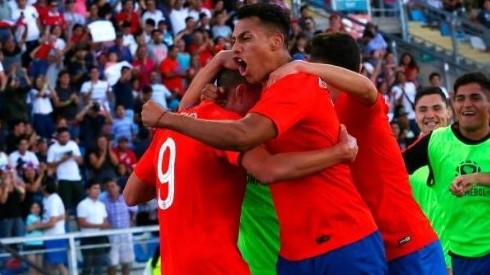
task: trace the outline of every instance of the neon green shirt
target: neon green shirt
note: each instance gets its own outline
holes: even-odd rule
[[[430,137],[428,151],[429,161],[434,171],[434,189],[437,194],[438,202],[443,206],[447,216],[447,222],[446,229],[449,236],[450,251],[458,255],[468,257],[481,257],[490,254],[490,187],[477,185],[466,193],[463,197],[455,197],[448,189],[456,176],[478,172],[490,172],[490,138],[478,143],[468,141],[464,142],[457,137],[450,126],[435,130]]]
[[[261,184],[251,176],[247,176],[247,182],[246,193],[242,208],[238,246],[244,258],[248,262],[252,275],[276,275],[276,266],[279,250],[279,226],[269,187]]]
[[[424,166],[415,171],[410,177],[410,181],[413,195],[415,199],[421,207],[422,210],[429,220],[434,229],[438,235],[444,251],[445,261],[447,267],[451,267],[451,259],[448,253],[449,251],[449,243],[447,234],[445,230],[445,223],[446,215],[445,217],[444,207],[439,204],[437,199],[437,195],[432,188],[427,185],[427,179],[429,175],[429,170],[428,166]]]

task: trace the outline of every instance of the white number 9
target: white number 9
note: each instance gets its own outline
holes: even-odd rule
[[[158,188],[158,207],[163,210],[168,209],[172,205],[174,197],[175,170],[176,148],[175,141],[171,138],[167,138],[160,148],[158,156],[157,173],[160,184],[168,184],[168,192],[167,197],[163,200],[160,193],[160,188]],[[164,173],[162,170],[162,163],[164,154],[169,149],[169,161],[167,171]]]

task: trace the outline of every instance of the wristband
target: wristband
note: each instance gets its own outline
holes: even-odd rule
[[[161,119],[167,112],[167,110],[164,110],[161,114],[156,121],[154,126],[158,126],[158,124]]]

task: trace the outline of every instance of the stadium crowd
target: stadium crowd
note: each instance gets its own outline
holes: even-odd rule
[[[124,1],[102,0],[93,1],[73,0],[21,0],[13,1],[0,0],[0,238],[66,233],[66,217],[75,216],[80,231],[86,231],[154,224],[158,223],[155,202],[129,208],[122,198],[122,191],[135,165],[148,146],[152,132],[142,124],[140,112],[144,103],[150,99],[171,110],[176,110],[188,86],[199,70],[207,64],[216,53],[230,48],[230,38],[236,18],[235,11],[246,3],[232,0],[175,0],[170,3],[154,0]],[[450,97],[444,88],[441,73],[433,72],[427,81],[421,79],[420,70],[414,57],[409,53],[403,53],[398,60],[374,24],[368,24],[361,33],[352,33],[361,47],[363,58],[362,73],[370,79],[384,96],[389,108],[388,112],[393,132],[402,150],[417,139],[420,131],[416,124],[414,102],[417,91],[422,81],[441,88]],[[339,15],[331,14],[327,30],[318,29],[308,6],[301,6],[300,16],[292,20],[289,49],[294,60],[308,60],[308,42],[318,33],[347,31]],[[110,252],[104,249],[87,249],[84,253],[84,274],[100,274],[102,255],[108,255],[111,268],[121,263],[127,273],[135,255],[131,253],[131,235],[121,235],[109,239],[87,238],[82,241],[82,246],[110,241]],[[116,32],[114,41],[94,42],[88,25],[100,21],[110,21]],[[29,242],[23,245],[24,250],[65,246],[64,241]],[[63,256],[55,252],[45,259],[48,264],[66,275]],[[33,255],[30,260],[42,264],[40,255]]]

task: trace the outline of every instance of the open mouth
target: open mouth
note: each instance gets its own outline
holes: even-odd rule
[[[477,113],[470,111],[464,111],[463,113],[462,111],[462,116],[467,117],[471,117],[475,115]]]
[[[241,76],[244,76],[246,72],[247,64],[243,59],[236,57],[235,56],[234,60],[238,67],[239,72]]]

